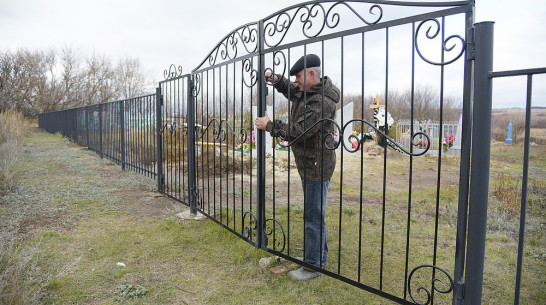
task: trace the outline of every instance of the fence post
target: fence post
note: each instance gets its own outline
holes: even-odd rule
[[[256,145],[257,149],[257,225],[257,248],[266,248],[267,244],[264,233],[265,221],[265,141],[265,131],[261,130],[257,130],[257,141]],[[263,20],[260,20],[258,30],[258,39],[259,49],[257,85],[258,83],[257,117],[263,117],[265,114],[267,89],[264,79],[265,62],[264,55],[264,39],[263,35],[264,31],[264,24]]]
[[[493,59],[493,38],[494,22],[482,22],[475,25],[474,97],[473,108],[472,152],[469,203],[467,250],[466,254],[467,258],[466,264],[464,304],[481,304],[484,266],[487,219],[488,193],[489,180],[491,128],[492,100],[492,80],[488,73],[492,71]]]
[[[197,213],[196,206],[196,186],[195,163],[195,105],[193,96],[193,92],[194,76],[192,75],[187,77],[187,124],[188,128],[187,132],[188,138],[187,144],[188,158],[188,187],[189,193],[188,195],[190,203],[190,215],[194,217]]]
[[[164,192],[163,162],[162,157],[163,159],[162,140],[162,108],[163,100],[161,92],[161,86],[156,89],[156,167],[158,188],[158,192]]]
[[[125,100],[123,100],[119,102],[120,108],[120,126],[121,124],[120,131],[120,138],[121,144],[120,142],[121,148],[121,162],[122,170],[125,170],[125,117],[124,112],[125,108],[124,103],[125,105]]]
[[[85,109],[85,117],[86,125],[85,123],[86,129],[86,145],[89,150],[89,113],[88,115],[89,110],[89,106],[86,106]]]
[[[103,116],[102,112],[103,110],[103,105],[101,102],[99,105],[99,141],[100,157],[102,160],[103,156],[103,136],[102,138]]]
[[[454,278],[453,305],[462,305],[464,298],[464,273],[465,253],[467,230],[466,232],[467,219],[470,166],[471,141],[472,123],[471,117],[472,113],[471,105],[472,97],[472,71],[474,56],[473,57],[474,35],[473,29],[474,18],[473,13],[466,13],[466,28],[467,30],[465,39],[467,46],[464,70],[464,87],[462,113],[462,129],[460,147],[460,162],[459,191],[457,221],[457,230],[455,255]]]

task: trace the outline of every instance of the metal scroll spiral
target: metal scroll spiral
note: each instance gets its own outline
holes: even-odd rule
[[[280,252],[284,251],[286,242],[286,235],[283,227],[280,222],[273,218],[265,219],[265,235],[268,236],[273,235],[273,233],[277,231],[273,229],[277,227],[276,226],[280,227],[282,234],[282,243],[277,237],[277,235],[274,236],[273,243],[273,249]],[[258,230],[257,220],[256,216],[252,212],[248,211],[243,214],[243,236],[248,239],[252,239],[252,232]],[[272,225],[268,225],[268,223],[272,223]],[[248,220],[246,219],[248,215]]]
[[[197,184],[193,190],[193,194],[197,204],[197,208],[201,210],[205,209],[204,208],[204,201],[202,196],[201,195],[201,191],[198,185]]]
[[[242,66],[243,74],[243,81],[245,85],[246,86],[250,88],[256,84],[258,78],[258,74],[257,70],[253,69],[253,62],[251,58],[246,58],[248,59],[243,60]]]
[[[277,69],[267,68],[265,69],[265,73],[277,74],[284,75],[286,71],[287,66],[286,63],[286,57],[283,51],[278,51],[274,53],[274,67],[283,67],[281,68],[275,68]],[[269,82],[271,83],[266,82],[266,84],[273,86],[277,84],[280,80],[278,78],[276,82]]]
[[[240,137],[237,136],[234,130],[231,126],[227,120],[219,120],[215,118],[212,118],[204,129],[202,126],[196,126],[195,130],[197,138],[202,138],[209,128],[213,125],[213,137],[218,140],[219,139],[225,142],[227,134],[226,130],[229,129],[233,135],[234,138],[241,144],[246,142],[248,135],[247,130],[243,128],[240,132]],[[226,127],[222,128],[223,124]]]
[[[243,218],[243,228],[244,226],[243,232],[243,236],[248,239],[252,239],[252,232],[256,230],[257,230],[257,218],[252,212],[248,211],[244,213]],[[249,217],[249,221],[247,225],[247,216]]]
[[[265,221],[266,226],[265,231],[266,236],[274,235],[273,244],[273,249],[280,252],[284,251],[286,242],[286,237],[284,229],[280,222],[273,218],[270,218]],[[280,227],[282,234],[282,247],[279,248],[280,244],[281,246],[281,241],[277,238],[278,234],[273,234],[274,232],[276,233],[277,231],[273,229],[278,225]],[[269,222],[273,222],[272,226],[267,226],[268,221]]]
[[[222,60],[230,60],[236,58],[240,50],[244,49],[248,54],[252,53],[256,51],[258,47],[257,38],[257,28],[252,28],[248,25],[242,27],[235,30],[227,36],[228,37],[218,44],[213,51],[209,54],[208,59],[210,66],[214,65],[217,62],[219,55]]]
[[[176,137],[177,132],[181,132],[184,136],[187,136],[188,129],[187,126],[182,126],[178,121],[174,121],[170,123],[168,122],[164,124],[162,129],[160,132],[162,136],[166,131],[168,131],[170,136],[171,136],[175,135]]]
[[[447,271],[439,267],[432,265],[422,265],[413,269],[409,275],[408,284],[408,288],[409,294],[412,300],[417,304],[422,305],[428,305],[431,301],[431,291],[424,286],[420,286],[417,290],[418,292],[425,291],[427,298],[425,303],[421,303],[415,299],[412,291],[411,284],[413,274],[418,270],[424,268],[431,268],[439,271],[445,275],[449,280],[449,285],[441,279],[437,277],[434,278],[432,286],[435,291],[441,293],[445,294],[449,293],[453,290],[454,282],[452,278]],[[441,289],[437,284],[439,283],[447,288]]]
[[[450,52],[454,50],[457,45],[457,40],[461,42],[461,49],[457,55],[452,59],[448,61],[444,61],[442,56],[442,62],[435,62],[426,58],[422,53],[419,47],[418,38],[420,31],[422,27],[425,23],[433,23],[428,27],[425,37],[431,40],[434,39],[439,35],[441,28],[440,22],[436,19],[428,19],[421,22],[418,26],[415,33],[415,47],[418,54],[424,61],[430,64],[440,66],[447,65],[452,63],[459,59],[463,54],[465,50],[465,39],[458,35],[452,35],[446,38],[442,43],[442,50],[446,52]],[[456,40],[453,44],[449,45],[452,40]]]
[[[264,27],[265,40],[265,44],[270,47],[278,46],[284,39],[295,20],[299,17],[299,20],[302,24],[302,32],[305,37],[310,38],[317,37],[324,31],[325,27],[332,29],[338,26],[341,19],[340,14],[333,10],[339,5],[344,5],[361,20],[364,24],[369,25],[378,23],[382,19],[383,13],[382,8],[376,4],[371,6],[369,10],[370,14],[374,15],[378,12],[376,20],[370,21],[360,15],[355,9],[345,2],[335,2],[327,11],[321,3],[316,3],[310,6],[305,5],[297,8],[291,13],[287,11],[282,12],[275,17],[273,17],[271,21],[266,23]],[[280,33],[282,36],[275,41],[268,41],[267,38],[271,38]]]
[[[279,130],[279,137],[276,138],[277,144],[281,147],[286,148],[290,146],[301,138],[312,129],[323,122],[330,122],[337,128],[339,136],[339,141],[334,141],[334,132],[327,132],[323,138],[324,146],[329,150],[334,150],[338,148],[340,144],[349,152],[353,153],[359,150],[366,140],[366,136],[361,136],[360,140],[356,135],[351,134],[348,138],[350,145],[348,146],[342,141],[345,130],[351,123],[358,122],[365,124],[374,129],[376,133],[376,136],[380,136],[387,139],[387,145],[394,149],[399,150],[411,156],[420,156],[426,154],[430,147],[430,138],[425,132],[417,132],[412,135],[411,142],[414,147],[420,145],[414,141],[419,137],[425,137],[427,144],[423,151],[416,153],[412,153],[401,146],[383,132],[374,126],[374,124],[362,119],[354,119],[347,122],[342,128],[332,119],[325,118],[320,120],[305,130],[302,134],[295,138],[286,145],[283,145],[279,139],[283,140],[287,139],[287,133],[283,130]],[[356,148],[352,147],[353,140],[356,140],[358,144]],[[334,142],[333,147],[328,143]]]
[[[168,69],[165,69],[164,72],[164,76],[165,80],[176,78],[182,76],[183,74],[182,66],[180,64],[177,68],[174,64],[171,64]]]
[[[196,73],[193,82],[192,95],[193,97],[197,97],[200,92],[201,88],[201,75]]]

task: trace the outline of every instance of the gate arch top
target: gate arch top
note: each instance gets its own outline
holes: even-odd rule
[[[367,0],[337,1],[324,0],[317,0],[297,4],[278,11],[258,21],[245,24],[233,30],[225,36],[219,42],[193,71],[194,73],[239,60],[243,60],[260,54],[260,44],[263,44],[263,53],[268,53],[287,48],[373,30],[432,19],[444,16],[472,11],[474,4],[474,0],[447,2],[414,2]],[[434,30],[431,25],[427,30],[426,36],[430,36]],[[445,50],[449,51],[454,47],[446,45]],[[263,29],[260,33],[260,23],[264,24]],[[454,39],[450,36],[448,40]]]

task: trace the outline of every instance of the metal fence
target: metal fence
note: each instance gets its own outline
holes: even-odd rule
[[[39,115],[39,126],[52,133],[58,132],[121,165],[157,178],[158,190],[200,212],[254,246],[401,304],[427,304],[431,303],[476,304],[481,303],[488,191],[491,127],[491,109],[491,78],[520,73],[491,73],[493,23],[473,24],[473,1],[425,3],[366,1],[314,1],[294,5],[258,21],[241,26],[226,35],[195,70],[185,75],[174,65],[168,69],[155,94],[117,102]],[[341,91],[341,106],[346,92],[358,92],[363,96],[381,91],[387,97],[397,78],[392,74],[403,74],[411,90],[411,118],[406,129],[396,132],[407,135],[407,141],[390,139],[372,123],[364,120],[364,104],[361,118],[342,120],[337,125],[337,163],[328,196],[320,201],[326,212],[325,223],[329,248],[328,266],[318,268],[299,260],[305,254],[302,180],[295,168],[293,152],[276,138],[270,146],[266,133],[253,127],[254,118],[268,113],[270,118],[287,120],[290,102],[264,79],[266,71],[289,78],[288,70],[299,57],[311,53],[317,54],[322,60],[321,74],[332,78]],[[435,116],[443,120],[444,93],[449,89],[446,79],[459,78],[454,90],[462,94],[463,106],[459,132],[440,124],[435,129],[421,128],[413,118],[416,80],[426,73],[435,73],[440,106]],[[460,161],[458,181],[451,181],[442,174],[443,160],[440,139],[455,132],[460,135]],[[355,124],[375,130],[378,136],[387,139],[378,159],[370,160],[364,151],[365,138],[349,137],[350,143],[342,136]],[[445,182],[458,184],[457,215],[453,217],[442,214],[448,203],[443,196]],[[433,164],[426,163],[434,173],[419,181],[424,154],[432,150],[439,156]],[[517,294],[520,288],[525,201],[523,197]],[[523,193],[526,193],[529,137],[527,124]],[[447,33],[447,22],[462,23],[459,33]],[[437,53],[428,54],[422,46],[435,40]],[[545,69],[538,69],[521,74],[545,73]],[[403,56],[392,50],[405,50]],[[384,106],[387,111],[390,103],[387,98]]]
[[[128,168],[153,178],[157,176],[157,149],[156,95],[148,95],[109,103],[86,106],[74,109],[39,114],[39,127],[51,133],[58,133],[91,150],[95,151],[101,158],[105,157],[120,165],[124,169]]]

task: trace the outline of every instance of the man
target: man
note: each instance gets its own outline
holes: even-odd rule
[[[304,251],[304,262],[319,267],[327,266],[328,251],[326,236],[325,214],[327,193],[330,179],[335,168],[336,159],[335,152],[326,147],[334,148],[333,136],[334,126],[331,122],[323,119],[335,119],[336,104],[340,99],[340,91],[332,83],[328,77],[321,78],[320,58],[316,55],[310,54],[299,59],[290,70],[290,76],[296,76],[295,84],[280,75],[265,74],[266,80],[273,83],[276,89],[292,102],[289,124],[283,122],[279,120],[271,121],[266,113],[264,117],[257,117],[255,123],[258,129],[268,131],[274,137],[280,137],[287,141],[292,142],[291,146],[302,183],[305,201],[304,206],[305,238]],[[303,281],[317,277],[321,274],[305,267],[288,273],[291,278]]]

